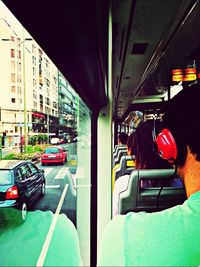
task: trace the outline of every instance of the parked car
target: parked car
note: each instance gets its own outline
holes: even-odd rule
[[[63,163],[67,162],[67,151],[61,146],[50,146],[46,148],[45,148],[43,153],[41,157],[41,161],[42,165],[44,165],[50,163],[58,163],[65,164]]]
[[[27,208],[37,200],[41,197],[45,195],[45,179],[44,170],[39,169],[34,163],[26,161],[18,160],[0,160],[0,213],[7,218],[11,218],[15,220],[19,223],[23,223],[26,219],[27,215]]]
[[[59,138],[56,137],[52,138],[51,137],[51,142],[50,140],[51,144],[56,144],[54,145],[60,144],[60,142]]]

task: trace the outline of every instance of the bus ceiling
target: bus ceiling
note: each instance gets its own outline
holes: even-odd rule
[[[113,111],[117,119],[123,119],[133,107],[134,103],[139,105],[146,96],[157,99],[158,95],[165,93],[171,84],[171,69],[185,65],[194,64],[194,60],[199,60],[200,40],[198,35],[200,20],[200,2],[193,0],[178,0],[174,1],[158,0],[128,0],[124,1],[116,0],[111,2],[107,0],[97,1],[92,0],[84,1],[60,1],[56,2],[48,1],[30,1],[22,0],[18,1],[4,0],[5,4],[29,32],[55,64],[74,88],[80,95],[92,111],[98,112],[99,109],[107,104],[107,87],[105,83],[108,76],[108,26],[109,6],[112,6],[112,42],[112,80],[113,102]],[[188,30],[189,25],[194,31]],[[136,99],[140,99],[139,104]],[[158,102],[155,107],[159,106]]]

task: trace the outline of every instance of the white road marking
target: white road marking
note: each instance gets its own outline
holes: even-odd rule
[[[46,176],[54,169],[52,168],[46,168],[44,169],[45,173],[45,177]]]
[[[64,178],[68,172],[69,167],[65,167],[61,168],[54,178],[55,179],[64,179]]]
[[[47,235],[42,249],[36,265],[36,267],[42,267],[44,263],[48,250],[53,234],[60,211],[62,207],[62,205],[64,201],[65,196],[68,188],[68,184],[66,184],[64,188],[63,192],[58,205],[55,213],[50,227]]]
[[[60,188],[60,185],[46,185],[45,188],[49,189],[54,188]]]

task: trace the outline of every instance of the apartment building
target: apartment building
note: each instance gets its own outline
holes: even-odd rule
[[[58,127],[58,69],[34,40],[21,25],[13,25],[5,19],[0,18],[0,53],[1,57],[0,64],[0,88],[1,92],[0,103],[0,112],[1,130],[4,136],[3,141],[3,145],[8,146],[19,144],[20,140],[20,134],[24,135],[24,125],[26,125],[28,134],[49,132],[50,133],[55,131]]]
[[[67,136],[68,141],[76,136],[77,128],[77,104],[79,100],[79,97],[65,78],[59,70],[58,75],[58,95],[59,111],[58,109],[59,115],[59,130],[58,134],[63,135],[64,132],[68,137]]]

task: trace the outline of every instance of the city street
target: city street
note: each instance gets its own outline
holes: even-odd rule
[[[65,214],[76,226],[76,192],[73,186],[72,178],[69,172],[69,168],[66,163],[64,166],[55,165],[43,166],[39,163],[37,167],[44,169],[46,180],[46,191],[45,196],[39,199],[34,205],[30,207],[25,223],[19,225],[12,221],[7,221],[0,219],[0,247],[1,253],[0,266],[23,266],[36,266],[40,266],[40,259],[44,257],[47,265],[48,265],[48,261],[55,263],[55,266],[61,266],[65,261],[67,256],[65,251],[66,247],[63,247],[63,252],[61,252],[59,246],[54,242],[44,242],[47,240],[59,240],[59,244],[65,243],[66,229],[69,228],[65,226],[67,222],[65,218]],[[49,233],[53,223],[59,214],[62,214],[55,226],[55,232]],[[47,256],[44,254],[43,250],[49,247],[50,245],[50,250]],[[23,253],[19,255],[17,247],[20,246]],[[56,253],[61,253],[62,257],[55,257]],[[64,222],[61,225],[60,220]],[[12,254],[12,258],[8,256]]]
[[[37,166],[40,168],[45,170],[46,184],[46,191],[45,196],[33,205],[30,210],[32,211],[35,210],[51,211],[55,213],[57,207],[62,194],[64,188],[66,184],[68,185],[66,195],[61,209],[61,213],[65,213],[68,217],[75,225],[76,223],[76,192],[73,186],[73,184],[72,177],[66,164],[63,166],[58,165],[54,165],[42,166],[40,162]]]

